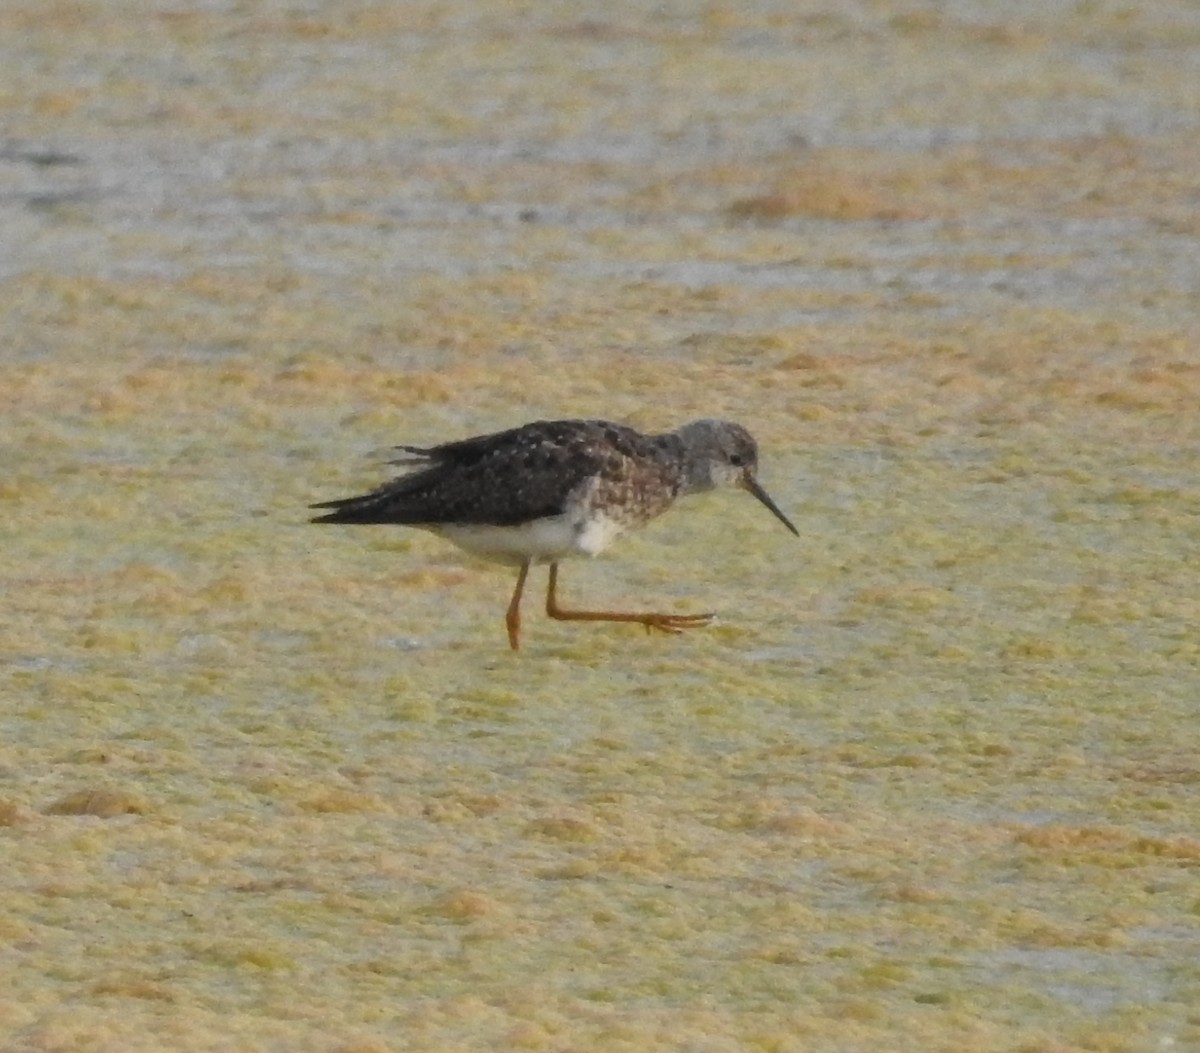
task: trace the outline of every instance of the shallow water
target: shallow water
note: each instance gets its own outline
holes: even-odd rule
[[[902,5],[545,5],[277,5],[139,8],[8,3],[0,13],[3,417],[0,769],[0,1049],[43,1050],[1144,1050],[1200,1044],[1196,915],[1197,420],[1196,13],[1183,5]],[[763,482],[802,532],[799,540],[736,492],[691,500],[597,561],[564,567],[564,601],[719,611],[716,627],[677,638],[546,621],[531,578],[521,654],[507,652],[502,618],[513,578],[419,533],[315,531],[305,505],[383,479],[382,450],[558,415],[602,415],[657,429],[703,415],[742,420],[761,441]]]

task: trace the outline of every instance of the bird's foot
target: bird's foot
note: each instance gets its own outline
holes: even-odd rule
[[[647,634],[654,630],[671,634],[679,634],[688,629],[704,627],[712,623],[716,616],[715,612],[690,615],[686,614],[673,614],[651,613],[632,616],[646,627]]]

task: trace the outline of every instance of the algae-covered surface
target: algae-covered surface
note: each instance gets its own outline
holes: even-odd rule
[[[154,3],[9,0],[0,7],[0,583],[0,1049],[7,1051],[993,1051],[1200,1049],[1200,481],[1200,94],[1200,13],[1192,3],[885,3]],[[718,611],[717,625],[676,637],[546,620],[531,578],[521,653],[507,650],[502,617],[514,577],[420,532],[309,527],[306,506],[386,479],[389,445],[433,443],[545,416],[580,415],[663,429],[703,415],[740,420],[760,439],[762,481],[802,531],[798,540],[744,494],[696,497],[595,561],[564,566],[564,600],[578,606]]]

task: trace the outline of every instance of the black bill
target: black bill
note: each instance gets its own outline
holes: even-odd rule
[[[798,530],[784,514],[753,476],[746,475],[743,479],[743,487],[752,494],[774,514],[794,535],[799,536]]]

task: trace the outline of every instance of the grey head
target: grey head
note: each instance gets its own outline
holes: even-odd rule
[[[702,492],[726,486],[736,486],[752,494],[763,504],[795,535],[799,532],[756,480],[758,454],[756,442],[746,429],[733,422],[707,419],[692,422],[682,427],[675,433],[682,442],[684,459],[683,493]]]

